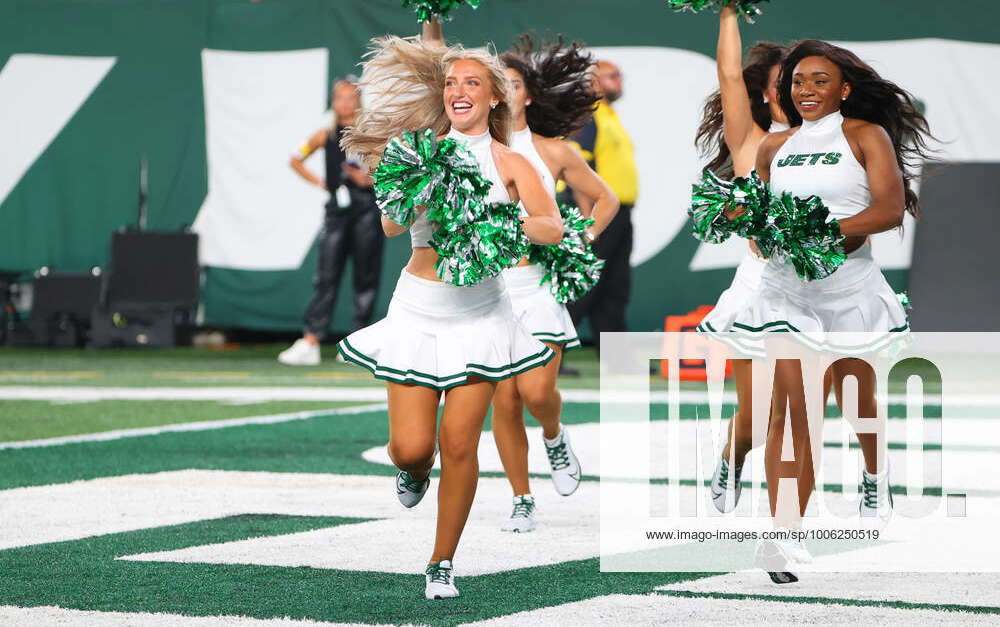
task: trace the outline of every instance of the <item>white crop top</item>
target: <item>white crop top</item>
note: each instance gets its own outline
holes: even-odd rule
[[[866,172],[854,155],[842,129],[844,119],[840,112],[835,112],[815,121],[803,121],[801,128],[784,143],[772,160],[770,174],[772,189],[777,193],[788,192],[802,199],[815,194],[820,197],[829,209],[831,217],[840,219],[856,215],[871,205],[871,196]]]
[[[492,138],[489,132],[474,136],[464,134],[452,128],[446,136],[452,138],[464,144],[477,161],[482,176],[493,183],[486,197],[486,203],[506,203],[511,202],[508,192],[495,164],[492,154]],[[410,227],[411,244],[412,248],[426,247],[436,228],[422,213]]]
[[[541,176],[544,187],[554,198],[556,194],[556,182],[548,166],[537,150],[534,144],[530,128],[526,127],[524,130],[512,132],[511,139],[510,148],[516,152],[522,155],[531,163]]]

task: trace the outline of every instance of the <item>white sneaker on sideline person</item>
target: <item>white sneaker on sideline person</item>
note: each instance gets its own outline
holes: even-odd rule
[[[320,352],[320,346],[309,343],[304,338],[300,338],[287,349],[278,354],[278,360],[281,364],[296,366],[315,366],[320,365],[321,361]]]
[[[457,597],[460,595],[454,581],[453,569],[451,560],[442,560],[438,562],[428,564],[425,571],[425,598],[430,600]]]
[[[580,484],[582,473],[580,464],[572,449],[567,430],[561,426],[560,432],[553,440],[543,439],[552,472],[551,477],[556,490],[560,495],[568,496],[574,493]]]
[[[518,495],[513,497],[513,509],[510,518],[505,521],[501,526],[501,530],[506,532],[523,533],[529,532],[534,530],[536,525],[534,517],[535,507],[535,502],[532,495],[527,494],[525,495]]]

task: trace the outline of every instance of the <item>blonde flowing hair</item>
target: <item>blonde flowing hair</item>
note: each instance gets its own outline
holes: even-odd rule
[[[493,50],[467,49],[459,45],[445,47],[439,44],[422,42],[418,37],[404,38],[389,36],[373,39],[364,63],[361,83],[363,104],[355,126],[345,132],[340,144],[346,153],[358,156],[372,169],[377,165],[389,140],[404,131],[431,128],[438,135],[446,134],[450,127],[443,100],[445,76],[450,65],[460,60],[474,60],[486,68],[493,94],[499,103],[489,114],[489,132],[494,139],[508,145],[512,121],[508,100],[509,85],[503,66]]]

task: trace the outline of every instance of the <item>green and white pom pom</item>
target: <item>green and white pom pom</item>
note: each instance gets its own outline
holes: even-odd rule
[[[473,9],[478,9],[481,0],[402,0],[402,6],[405,8],[413,8],[417,16],[418,22],[428,22],[434,19],[445,21],[452,19],[449,14],[451,10],[459,6],[466,5]]]
[[[837,219],[829,220],[829,210],[817,195],[802,199],[786,192],[772,199],[768,212],[766,225],[756,231],[755,238],[758,248],[765,257],[774,257],[792,265],[800,278],[809,281],[828,277],[847,260],[842,244],[844,240]]]
[[[486,278],[498,275],[504,269],[514,265],[527,251],[516,204],[487,205],[484,201],[493,183],[481,175],[476,159],[462,144],[448,138],[438,141],[431,128],[413,132],[406,131],[390,141],[374,174],[376,202],[382,214],[397,224],[410,227],[422,209],[427,219],[436,226],[430,242],[439,256],[436,269],[442,280],[458,286],[472,285]]]
[[[551,291],[557,302],[564,303],[576,301],[593,288],[599,278],[605,262],[597,258],[584,236],[587,228],[593,224],[594,218],[584,218],[577,207],[562,204],[560,211],[564,227],[564,236],[558,245],[530,245],[529,261],[540,265],[545,271],[543,282],[548,282]]]
[[[439,256],[436,268],[438,276],[444,281],[457,286],[473,285],[487,278],[499,275],[504,269],[515,266],[527,251],[526,240],[522,231],[518,205],[514,203],[498,203],[486,205],[479,201],[477,214],[470,220],[460,218],[448,219],[446,209],[428,218],[444,217],[438,225],[429,243]]]
[[[909,295],[907,291],[897,292],[896,296],[900,304],[906,312],[912,310],[912,307]]]
[[[697,13],[708,9],[719,11],[723,7],[729,5],[734,6],[738,14],[742,15],[748,23],[754,23],[754,19],[761,14],[761,9],[756,5],[769,0],[667,0],[668,5],[675,11],[689,11],[693,13]]]
[[[720,243],[728,239],[734,233],[743,237],[750,237],[760,229],[765,220],[770,197],[769,187],[761,180],[755,171],[747,177],[740,177],[730,181],[723,180],[710,171],[704,170],[701,182],[692,185],[692,200],[688,212],[693,221],[693,233],[696,238],[707,243]],[[726,217],[725,212],[735,208],[740,205],[745,209],[741,215],[730,220]]]
[[[397,224],[409,227],[416,218],[420,208],[426,208],[429,217],[438,210],[447,210],[442,220],[468,219],[477,211],[472,205],[476,199],[484,198],[491,185],[490,181],[481,176],[474,156],[452,139],[437,140],[432,128],[413,132],[406,131],[390,140],[373,175],[376,203],[383,215]]]

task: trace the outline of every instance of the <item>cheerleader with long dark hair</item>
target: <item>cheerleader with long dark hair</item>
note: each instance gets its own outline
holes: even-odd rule
[[[534,336],[555,351],[556,358],[547,364],[499,383],[493,401],[492,427],[498,450],[513,492],[512,515],[500,526],[503,531],[528,532],[535,528],[535,501],[530,491],[527,455],[529,446],[525,430],[524,413],[525,407],[542,427],[543,441],[551,469],[551,477],[557,493],[567,496],[576,491],[581,479],[582,468],[571,446],[569,433],[560,422],[562,401],[556,385],[562,352],[581,345],[566,306],[557,301],[548,283],[544,282],[545,270],[524,257],[516,267],[504,271],[504,278],[513,306],[513,314]],[[512,49],[501,55],[511,87],[510,102],[513,120],[511,148],[525,157],[539,173],[547,190],[554,199],[558,179],[595,201],[591,213],[595,223],[587,229],[585,237],[593,243],[617,212],[619,204],[615,195],[564,137],[571,135],[585,123],[598,99],[591,86],[590,72],[593,61],[579,43],[565,44],[562,38],[538,46],[531,35],[522,35]]]
[[[753,339],[772,332],[791,331],[804,342],[821,343],[816,349],[830,355],[880,351],[909,330],[906,314],[872,257],[868,236],[901,226],[905,211],[917,218],[920,205],[911,185],[915,168],[928,158],[929,127],[910,94],[880,75],[850,51],[823,41],[806,40],[793,47],[782,65],[779,92],[780,103],[793,129],[765,137],[757,154],[756,170],[776,195],[785,192],[800,198],[819,196],[839,223],[847,260],[827,278],[807,281],[799,277],[792,266],[771,258],[764,268],[759,289],[733,323],[734,330]],[[815,482],[813,451],[821,451],[821,443],[810,444],[802,388],[802,373],[798,360],[778,360],[775,367],[774,398],[787,399],[792,429],[799,508],[796,514],[803,515]],[[874,434],[858,435],[865,454],[860,508],[863,522],[876,527],[892,513],[887,459]],[[764,460],[772,515],[777,513],[779,478],[788,474],[782,453],[786,421],[785,402],[771,406]],[[840,358],[830,368],[839,401],[845,376],[858,378],[859,417],[877,417],[874,372],[862,359]],[[780,561],[808,561],[810,557],[800,541],[773,541],[767,549]],[[841,345],[837,332],[866,333],[865,347]],[[801,523],[798,517],[776,524],[794,527]]]

